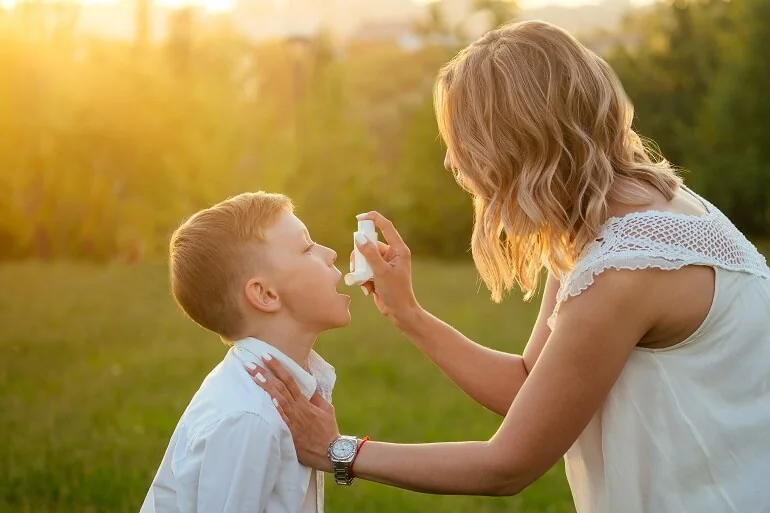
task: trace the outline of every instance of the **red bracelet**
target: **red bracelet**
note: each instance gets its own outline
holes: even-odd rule
[[[366,442],[370,440],[369,436],[365,436],[360,442],[358,445],[354,458],[353,462],[351,464],[350,470],[350,474],[351,478],[354,478],[353,467],[360,451],[363,446]]]

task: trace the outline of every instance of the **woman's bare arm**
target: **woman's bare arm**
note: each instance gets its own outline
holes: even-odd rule
[[[356,477],[426,493],[488,495],[511,495],[520,491],[554,465],[575,441],[605,399],[637,343],[661,318],[663,312],[676,307],[667,287],[670,283],[665,271],[638,270],[634,271],[607,271],[598,276],[590,288],[563,304],[553,332],[512,404],[501,426],[492,438],[486,441],[424,444],[398,444],[371,442],[362,447],[352,467]],[[332,407],[316,394],[310,401],[303,397],[292,377],[273,360],[264,363],[279,378],[256,383],[277,399],[279,410],[290,427],[300,461],[317,469],[330,471],[331,465],[327,453],[330,442],[340,436]]]
[[[664,279],[653,271],[608,271],[598,277],[592,287],[563,305],[555,330],[537,363],[517,396],[497,433],[489,441],[424,444],[394,444],[371,442],[364,446],[354,464],[355,476],[362,478],[425,493],[488,495],[509,495],[517,493],[549,469],[574,442],[605,399],[637,342],[650,328],[665,301],[655,290],[666,290],[657,284]],[[312,456],[306,452],[305,456],[321,469],[330,465],[320,454]]]
[[[535,363],[551,331],[546,322],[554,309],[559,282],[549,275],[542,298],[539,314],[522,357],[517,355],[495,350],[474,342],[449,325],[423,310],[416,311],[407,322],[398,323],[400,328],[430,360],[441,369],[444,374],[477,403],[502,416],[506,413]]]

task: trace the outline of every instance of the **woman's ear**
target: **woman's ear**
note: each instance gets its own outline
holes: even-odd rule
[[[274,313],[280,308],[281,304],[280,298],[276,290],[270,286],[262,278],[252,278],[247,282],[244,290],[246,299],[250,306],[264,313]]]

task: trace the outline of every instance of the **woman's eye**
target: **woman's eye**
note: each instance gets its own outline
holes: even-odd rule
[[[310,252],[312,250],[315,245],[313,242],[306,247],[305,252]]]

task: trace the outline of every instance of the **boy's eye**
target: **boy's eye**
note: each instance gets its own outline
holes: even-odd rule
[[[311,243],[305,248],[305,252],[308,252],[312,250],[315,245],[315,243]]]

